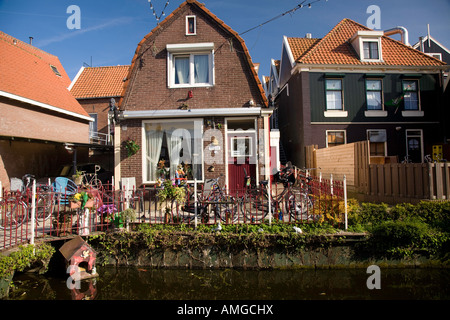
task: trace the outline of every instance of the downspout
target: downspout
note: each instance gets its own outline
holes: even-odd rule
[[[401,34],[401,41],[406,45],[410,46],[408,32],[406,28],[401,26],[397,26],[397,27],[389,29],[384,31],[384,35],[389,36],[395,34]]]

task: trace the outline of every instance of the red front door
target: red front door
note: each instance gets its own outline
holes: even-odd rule
[[[246,176],[249,176],[252,182],[255,182],[256,176],[256,158],[255,134],[238,134],[234,133],[228,137],[229,152],[228,155],[228,187],[231,194],[234,194],[243,192],[246,186]]]

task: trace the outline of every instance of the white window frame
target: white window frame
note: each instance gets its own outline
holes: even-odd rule
[[[200,123],[201,130],[200,134],[201,138],[201,144],[199,148],[201,155],[199,155],[201,159],[202,168],[201,169],[201,180],[197,180],[197,182],[203,182],[204,180],[205,165],[204,160],[204,150],[203,146],[204,142],[203,135],[203,118],[183,118],[179,119],[166,120],[162,119],[152,120],[143,120],[141,124],[142,136],[142,161],[141,159],[142,167],[142,178],[143,184],[154,184],[158,181],[147,180],[147,160],[146,156],[147,154],[146,131],[146,124],[150,124],[161,123],[161,124],[170,123],[185,122],[190,121],[194,122],[194,128],[195,126],[195,122]],[[195,180],[188,180],[187,183],[193,183]],[[192,153],[192,158],[194,155]],[[191,137],[192,139],[195,137]]]
[[[180,88],[203,87],[212,87],[215,83],[214,60],[214,43],[195,43],[193,44],[169,44],[166,46],[167,52],[167,70],[168,88]],[[189,83],[183,84],[175,84],[175,65],[174,61],[177,56],[189,56],[190,66],[190,74]],[[194,62],[194,55],[208,55],[209,70],[208,83],[195,83]]]
[[[362,49],[362,56],[363,60],[370,61],[379,61],[380,59],[380,46],[378,41],[376,40],[363,40],[362,43],[363,44]],[[377,54],[378,52],[378,57],[376,58],[371,57],[371,53],[372,51],[370,47],[370,44],[376,44]],[[365,44],[369,44],[369,57],[366,57],[365,54],[365,47],[364,49]]]
[[[403,99],[403,105],[402,116],[405,117],[423,117],[424,115],[424,111],[422,111],[421,106],[420,81],[417,79],[405,78],[404,80],[403,78],[401,85],[402,91],[403,93],[408,92],[403,89],[404,82],[408,81],[412,81],[416,82],[417,86],[417,88],[415,92],[417,93],[417,100],[418,108],[416,109],[405,109],[405,99]]]
[[[383,62],[382,56],[383,58],[382,49],[382,42],[381,40],[384,33],[381,31],[365,30],[367,31],[360,30],[355,33],[350,40],[350,42],[353,46],[356,52],[359,53],[360,60],[364,62]],[[373,42],[377,43],[378,49],[378,53],[379,57],[376,59],[365,58],[364,53],[364,42]]]
[[[193,35],[197,35],[197,29],[196,20],[196,16],[194,15],[190,15],[186,16],[186,35],[189,36]],[[194,32],[192,33],[189,32],[189,20],[192,19],[193,19],[194,27]]]
[[[347,144],[346,130],[326,130],[326,148],[330,147],[328,145],[328,134],[331,132],[343,132],[344,134],[344,143],[341,145],[346,144]]]

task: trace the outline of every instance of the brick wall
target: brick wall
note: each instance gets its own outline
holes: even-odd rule
[[[248,103],[251,99],[258,105],[263,105],[264,102],[244,53],[244,49],[239,41],[233,38],[231,34],[218,25],[211,17],[194,7],[186,5],[171,18],[143,40],[132,64],[132,71],[126,84],[127,88],[120,106],[121,110],[133,111],[142,110],[176,110],[183,104],[187,104],[190,109],[217,108],[236,108],[249,107]],[[183,88],[169,89],[167,83],[167,44],[199,43],[214,42],[214,61],[215,83],[214,87],[198,88]],[[142,183],[142,148],[138,153],[128,158],[125,148],[121,149],[121,177],[136,177],[137,186]],[[142,128],[141,120],[126,120],[121,122],[121,144],[129,138],[134,139],[142,147]],[[203,168],[205,179],[218,177],[222,175],[225,181],[225,159],[222,159],[222,164],[214,164],[214,172],[207,171],[210,165],[206,164]],[[196,15],[197,35],[193,36],[185,36],[185,15]],[[224,117],[215,117],[214,122],[224,124]],[[211,141],[204,141],[204,149],[208,146]],[[193,98],[188,98],[188,91],[193,92]],[[223,140],[225,142],[224,128],[222,127]],[[262,128],[262,120],[257,125]],[[225,149],[222,155],[226,155]]]

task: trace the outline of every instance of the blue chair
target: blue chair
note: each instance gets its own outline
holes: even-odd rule
[[[56,177],[55,180],[52,185],[52,189],[58,196],[60,200],[60,204],[65,204],[65,205],[69,203],[69,198],[77,193],[78,189],[78,186],[71,180],[67,178],[63,177]]]

